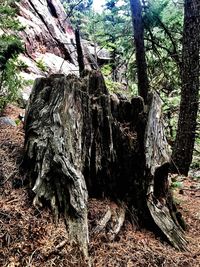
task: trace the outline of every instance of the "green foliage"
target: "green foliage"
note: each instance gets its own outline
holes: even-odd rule
[[[121,93],[129,97],[131,96],[131,91],[128,91],[124,89],[124,84],[123,86],[120,82],[116,82],[112,80],[112,64],[106,64],[102,66],[101,71],[105,79],[106,86],[108,89],[110,93]]]
[[[102,66],[101,71],[104,76],[109,77],[110,76],[112,72],[112,68],[110,64],[106,64]]]
[[[121,84],[116,82],[112,81],[111,77],[112,69],[111,64],[108,64],[104,65],[101,69],[101,71],[104,76],[106,85],[108,89],[111,93],[115,93],[119,91],[121,86]]]
[[[43,61],[44,60],[40,59],[36,61],[36,65],[41,71],[46,72],[47,71],[47,67]]]
[[[19,53],[23,52],[23,47],[22,43],[20,39],[14,35],[9,35],[3,34],[0,38],[0,70],[2,71],[4,70],[6,65],[9,60],[15,58]]]
[[[182,64],[181,63],[182,38],[183,20],[183,5],[177,3],[173,1],[167,0],[162,1],[158,0],[150,0],[148,4],[144,8],[143,15],[145,30],[145,38],[146,54],[150,87],[159,93],[164,103],[164,117],[167,122],[165,126],[167,137],[170,141],[174,141],[176,133],[176,129],[178,118],[178,113],[180,101],[181,78],[180,76]]]
[[[114,93],[121,93],[122,89],[121,91],[121,83],[115,82],[108,78],[105,78],[106,87],[108,88],[109,92]]]
[[[70,18],[70,21],[74,27],[75,28],[81,28],[84,23],[88,12],[90,11],[93,0],[79,1],[81,0],[74,0],[66,1],[68,0],[63,0],[63,5],[67,14],[67,18]]]
[[[178,181],[174,181],[176,182],[172,182],[171,187],[172,188],[182,188],[183,187],[183,183]]]
[[[23,85],[23,80],[20,76],[19,73],[20,71],[18,67],[18,63],[20,64],[16,58],[15,58],[8,60],[5,66],[5,68],[2,74],[1,75],[1,80],[0,101],[0,111],[2,110],[7,103],[17,100],[18,96],[19,96],[18,92],[19,90]]]
[[[34,80],[28,79],[30,80],[25,80],[24,83],[25,86],[33,86],[34,82]]]
[[[20,119],[16,119],[15,122],[17,126],[21,123],[21,120]]]
[[[143,17],[145,29],[145,39],[146,53],[150,86],[162,94],[167,95],[172,92],[180,90],[180,80],[181,48],[181,42],[183,22],[183,6],[170,0],[151,0],[145,2],[145,6],[143,3]],[[73,8],[73,18],[80,27],[82,36],[96,44],[109,50],[114,60],[110,65],[114,72],[118,66],[123,64],[127,66],[126,76],[128,79],[129,88],[135,92],[135,86],[137,82],[136,77],[136,71],[135,52],[133,44],[133,34],[130,8],[130,4],[128,0],[123,1],[115,0],[106,0],[104,9],[102,13],[96,13],[90,8],[85,8],[82,3],[76,6],[77,0],[67,1],[66,7],[68,14]],[[113,79],[115,80],[114,74]]]
[[[9,102],[16,100],[18,96],[18,91],[20,87],[21,87],[23,83],[22,79],[19,75],[19,71],[20,61],[16,60],[19,53],[23,52],[23,45],[20,39],[17,35],[17,32],[22,29],[21,25],[17,19],[15,19],[16,15],[16,8],[14,8],[16,2],[12,1],[0,0],[0,28],[4,33],[0,37],[0,112],[5,105]]]
[[[166,94],[176,91],[180,89],[180,77],[181,55],[181,44],[183,17],[183,9],[174,5],[176,4],[169,0],[162,1],[156,0],[151,0],[144,13],[144,22],[146,30],[145,38],[146,44],[147,56],[151,86],[157,90],[162,91]]]
[[[16,16],[17,8],[15,4],[16,1],[11,0],[9,1],[4,0],[0,0],[0,29],[5,29],[3,30],[10,29],[16,31],[18,31],[22,29],[23,28],[19,22],[15,17]]]
[[[18,68],[22,71],[26,71],[28,69],[28,65],[23,61],[22,60],[18,60]]]

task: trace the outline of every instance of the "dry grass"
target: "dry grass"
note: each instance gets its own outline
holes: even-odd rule
[[[28,179],[20,170],[19,166],[21,162],[23,153],[23,142],[24,136],[21,124],[17,127],[10,127],[0,126],[0,236],[0,266],[11,267],[19,266],[22,267],[78,266],[82,267],[84,266],[81,262],[81,255],[78,255],[77,248],[69,243],[63,219],[61,218],[58,227],[54,224],[52,215],[50,210],[46,208],[40,210],[36,209],[32,206],[32,192],[28,188]],[[152,233],[146,230],[135,231],[127,221],[121,232],[113,242],[109,242],[104,233],[90,237],[90,245],[89,250],[93,266],[99,267],[120,266],[118,267],[146,266],[153,267],[159,266],[172,267],[177,266],[184,267],[188,266],[192,267],[196,267],[200,266],[200,192],[194,188],[198,182],[188,178],[183,181],[184,188],[180,195],[177,188],[175,195],[181,211],[188,225],[188,229],[186,234],[189,242],[188,248],[188,252],[178,252],[169,245],[158,238]],[[91,199],[88,204],[90,229],[94,227],[99,219],[103,216],[106,210],[106,205],[110,204],[108,200],[102,201]],[[15,119],[21,110],[12,106],[6,109],[5,114]]]

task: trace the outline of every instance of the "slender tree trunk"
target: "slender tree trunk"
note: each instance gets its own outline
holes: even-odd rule
[[[115,82],[117,82],[117,70],[116,66],[117,66],[116,49],[114,48],[112,52],[112,80]]]
[[[139,95],[143,97],[145,104],[147,101],[147,97],[149,89],[149,85],[147,71],[147,67],[145,55],[144,34],[144,29],[142,17],[142,7],[140,1],[141,0],[130,0],[132,16],[132,20],[134,32],[134,36],[136,52],[137,73],[138,79],[138,89]]]
[[[199,80],[200,70],[199,66],[200,38],[200,4],[199,0],[185,0],[185,9],[184,24],[183,39],[182,62],[182,86],[181,97],[180,110],[177,133],[172,155],[172,161],[173,171],[181,174],[188,175],[189,168],[192,161],[192,156],[194,147],[196,126],[197,124],[197,117],[199,94]]]
[[[79,69],[79,73],[81,77],[85,68],[84,61],[83,53],[80,39],[80,33],[78,28],[76,28],[75,33],[76,44],[78,59]]]

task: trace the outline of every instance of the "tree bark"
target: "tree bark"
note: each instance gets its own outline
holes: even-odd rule
[[[199,94],[199,75],[200,71],[199,64],[200,40],[200,2],[197,0],[185,0],[185,7],[184,26],[183,39],[182,62],[182,84],[181,97],[180,110],[177,133],[175,143],[173,148],[172,161],[172,170],[177,173],[188,175],[189,168],[192,161],[192,156],[194,147],[196,126],[197,124],[197,117]]]
[[[147,67],[145,55],[144,34],[144,27],[142,17],[142,7],[140,1],[141,0],[130,0],[131,9],[132,17],[132,22],[134,31],[134,35],[136,54],[137,73],[138,81],[138,91],[140,96],[143,97],[145,103],[147,103],[147,97],[149,89],[149,84],[147,72]]]
[[[144,111],[143,98],[134,98],[130,101],[113,95],[109,95],[102,76],[97,72],[88,72],[81,80],[74,76],[53,75],[48,78],[41,78],[36,80],[30,99],[25,120],[25,148],[24,165],[29,174],[35,194],[34,205],[41,205],[42,200],[48,200],[57,218],[59,213],[63,211],[71,240],[77,241],[86,258],[88,239],[87,212],[87,197],[108,198],[115,202],[116,208],[110,207],[110,211],[99,223],[99,227],[93,232],[101,230],[108,222],[112,226],[108,237],[112,241],[124,222],[126,210],[131,211],[133,216],[141,226],[151,227],[156,232],[159,228],[177,249],[185,249],[186,242],[180,226],[172,209],[173,200],[168,187],[168,165],[169,158],[167,144],[162,126],[161,102],[156,94],[152,96],[148,118]]]
[[[78,58],[79,70],[80,77],[81,77],[85,68],[84,61],[83,51],[82,49],[80,37],[80,33],[78,27],[75,31],[76,45]]]

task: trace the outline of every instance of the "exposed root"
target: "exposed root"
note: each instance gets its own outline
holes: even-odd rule
[[[93,235],[94,233],[94,235],[99,233],[104,229],[105,229],[108,222],[110,221],[112,214],[110,207],[108,207],[108,209],[104,216],[100,220],[97,224],[97,225],[92,232]]]
[[[159,205],[159,206],[154,203],[152,196],[149,196],[148,201],[148,206],[151,213],[154,219],[156,224],[159,225],[160,228],[166,236],[171,244],[176,248],[181,251],[187,251],[187,242],[185,238],[184,234],[181,228],[177,225],[175,223],[172,218],[168,209],[166,206]]]
[[[107,238],[109,241],[113,241],[120,231],[124,223],[125,219],[126,210],[125,207],[116,205],[115,203],[111,203],[110,207],[109,205],[106,212],[104,216],[97,222],[97,226],[91,231],[91,235],[98,235],[100,232],[105,231]]]
[[[111,220],[109,225],[110,227],[110,228],[107,234],[110,241],[113,241],[120,231],[122,226],[123,226],[125,218],[125,214],[126,212],[124,207],[120,207],[113,211]]]

